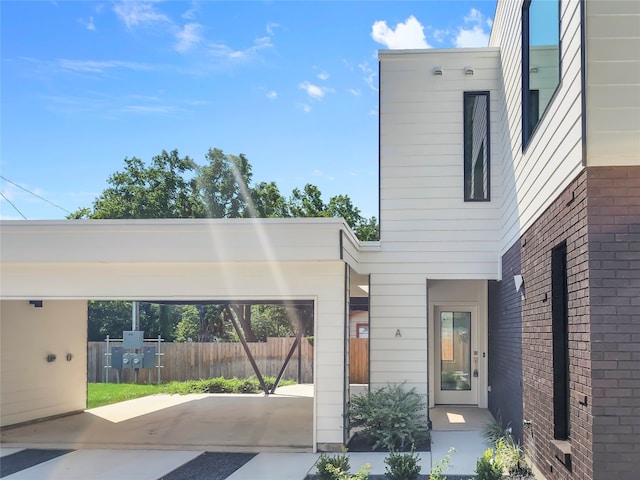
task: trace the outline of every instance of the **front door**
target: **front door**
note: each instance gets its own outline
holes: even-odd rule
[[[435,312],[435,404],[447,404],[478,405],[478,331],[476,309],[471,307],[452,308],[448,307],[436,307]]]

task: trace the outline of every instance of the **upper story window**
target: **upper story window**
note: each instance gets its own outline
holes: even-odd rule
[[[464,92],[464,201],[490,201],[490,148],[489,125],[489,92]]]
[[[525,0],[523,5],[522,20],[522,147],[524,151],[537,126],[548,107],[560,83],[560,0]]]

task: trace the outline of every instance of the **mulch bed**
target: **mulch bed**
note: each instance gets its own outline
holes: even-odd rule
[[[387,452],[387,449],[380,447],[374,450],[373,447],[374,443],[363,437],[357,431],[347,444],[347,451],[354,452]],[[419,444],[415,444],[414,452],[430,452],[430,441],[427,440]],[[411,452],[411,445],[408,445],[402,452]]]

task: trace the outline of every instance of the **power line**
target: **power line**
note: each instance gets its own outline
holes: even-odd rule
[[[35,193],[20,185],[0,175],[0,179],[4,180],[9,183],[36,197],[55,207],[60,209],[66,213],[70,214],[73,213],[64,208]],[[2,196],[15,208],[19,211],[3,194]]]
[[[6,200],[23,218],[23,219],[27,220],[27,218],[11,201],[1,192],[0,191],[0,196]]]

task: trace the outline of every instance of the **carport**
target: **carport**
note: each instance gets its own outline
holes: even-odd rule
[[[349,277],[359,243],[342,219],[164,219],[146,220],[5,221],[0,224],[1,260],[1,365],[0,406],[2,427],[84,410],[86,403],[86,359],[87,299],[197,301],[313,301],[315,322],[314,361],[315,382],[312,400],[312,422],[310,446],[313,450],[334,448],[345,440],[343,415],[348,394],[348,325]],[[168,407],[169,418],[179,419],[180,409]],[[258,399],[270,403],[278,411],[277,396]],[[207,405],[187,402],[181,408],[197,412],[196,405]]]

